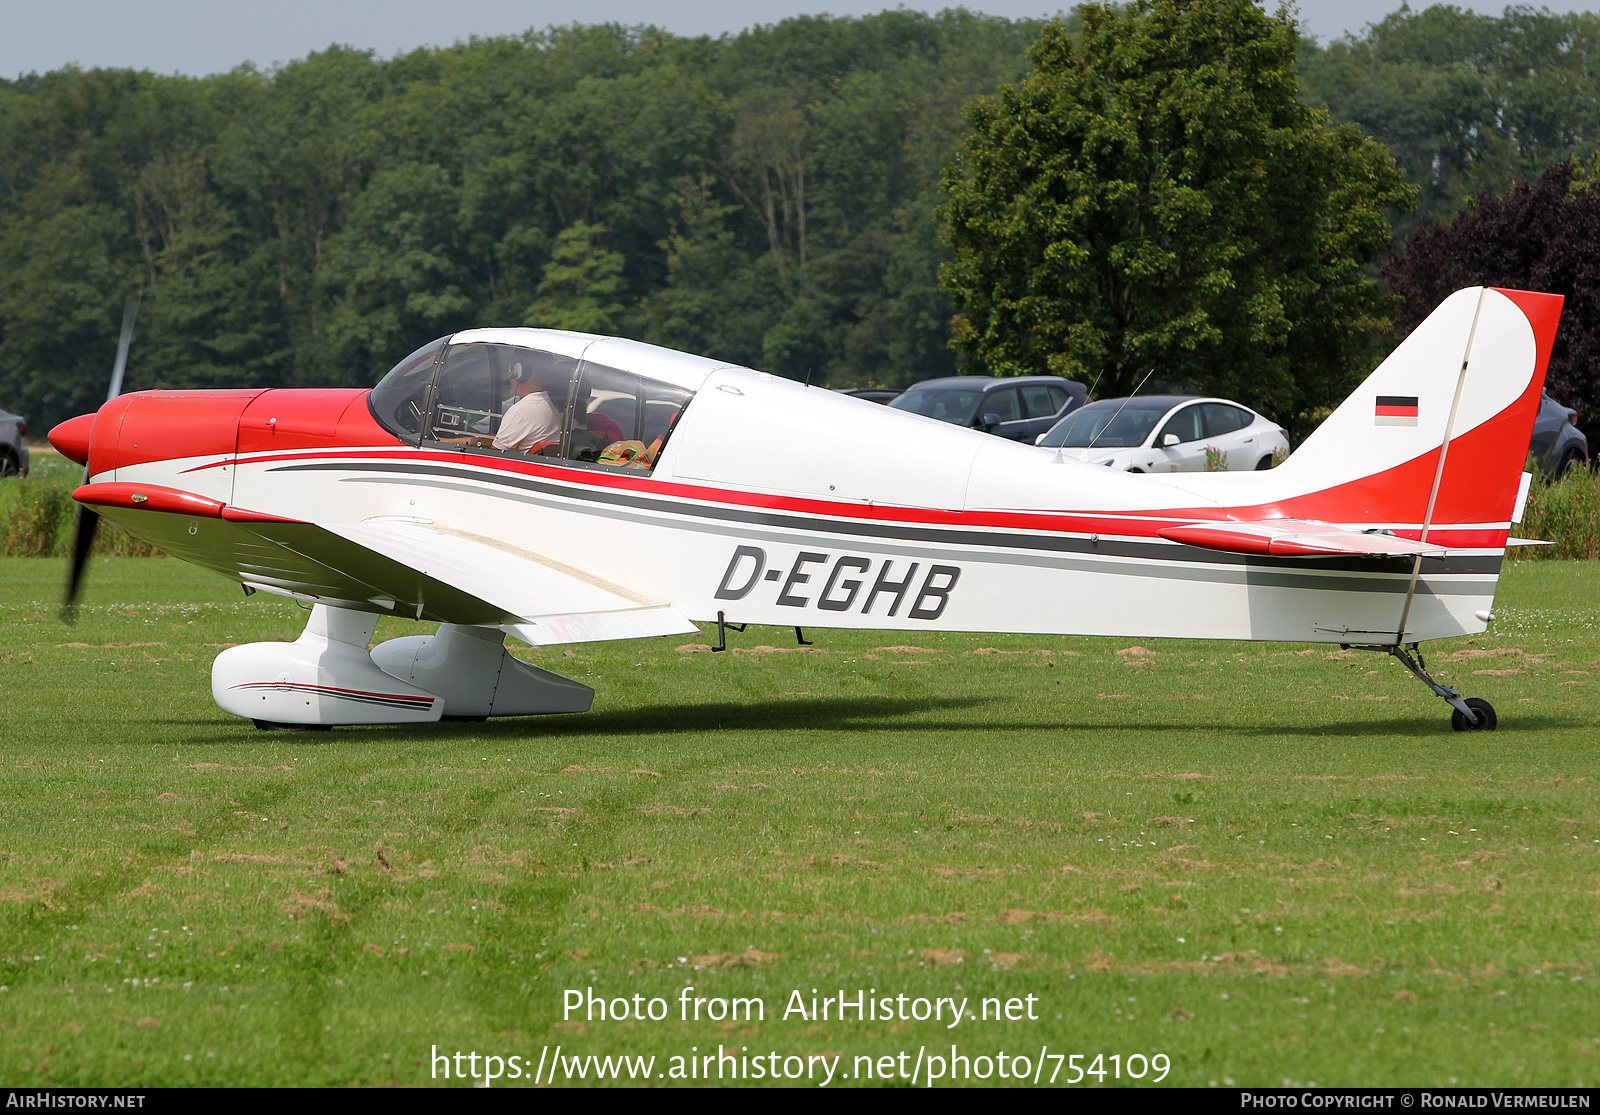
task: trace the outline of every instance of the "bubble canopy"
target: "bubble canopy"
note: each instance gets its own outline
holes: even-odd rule
[[[712,371],[734,366],[640,342],[558,330],[518,328],[469,330],[436,340],[400,360],[370,393],[369,404],[375,419],[406,443],[428,443],[514,455],[534,454],[562,462],[637,469],[650,469],[685,406]]]

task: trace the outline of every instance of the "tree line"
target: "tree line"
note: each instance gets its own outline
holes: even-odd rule
[[[931,15],[901,9],[863,18],[802,17],[724,37],[678,37],[650,28],[578,25],[380,57],[335,47],[265,73],[249,67],[204,78],[71,68],[0,83],[0,405],[24,412],[41,429],[102,399],[123,298],[136,287],[143,295],[128,387],[368,385],[420,342],[466,327],[525,323],[624,334],[828,385],[899,385],[957,370],[963,358],[949,342],[972,307],[952,271],[949,177],[997,90],[1029,75],[1046,24],[950,10]],[[1292,94],[1385,145],[1416,195],[1385,187],[1373,193],[1400,234],[1600,144],[1600,17],[1510,9],[1499,18],[1437,8],[1398,12],[1359,36],[1329,44],[1287,40]],[[1305,390],[1261,394],[1298,413],[1330,400],[1366,354],[1357,344]],[[1390,230],[1351,238],[1349,266],[1372,268]],[[1081,13],[1049,32],[1063,42],[1082,42]],[[1372,334],[1384,316],[1367,312],[1360,326]]]

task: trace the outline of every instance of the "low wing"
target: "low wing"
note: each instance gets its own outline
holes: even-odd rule
[[[510,633],[533,645],[694,633],[698,628],[664,600],[653,598],[510,544],[440,525],[402,520],[369,520],[357,523],[326,525],[325,530],[493,605],[514,620],[503,624]]]
[[[169,553],[261,589],[336,606],[442,622],[499,626],[525,642],[540,645],[693,633],[698,629],[671,605],[528,551],[488,538],[414,520],[380,519],[348,524],[315,524],[259,514],[164,486],[104,482],[81,487],[73,494],[80,502]]]
[[[1441,558],[1447,553],[1445,547],[1382,533],[1350,530],[1321,523],[1282,519],[1261,521],[1195,524],[1164,528],[1158,531],[1160,537],[1187,545],[1233,553],[1287,557],[1404,557],[1419,556]]]

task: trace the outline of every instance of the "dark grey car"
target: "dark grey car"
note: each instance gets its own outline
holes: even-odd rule
[[[899,389],[859,388],[834,389],[839,393],[867,401],[886,405],[901,393]]]
[[[1572,465],[1581,463],[1588,459],[1589,453],[1586,436],[1572,424],[1576,412],[1554,401],[1547,394],[1542,396],[1540,408],[1534,427],[1529,451],[1543,470],[1553,476],[1562,476]]]
[[[28,445],[26,441],[27,423],[22,417],[0,409],[0,477],[22,474],[27,476],[30,461]]]
[[[992,377],[956,376],[918,382],[888,403],[891,408],[904,410],[960,425],[980,429],[1009,439],[1030,443],[1058,420],[1089,401],[1087,389],[1080,383],[1053,376]]]

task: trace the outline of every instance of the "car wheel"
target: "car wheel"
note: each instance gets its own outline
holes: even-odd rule
[[[0,452],[0,479],[16,475],[19,471],[18,462],[9,451]]]
[[[1566,453],[1556,471],[1555,475],[1558,479],[1565,475],[1569,469],[1575,465],[1583,463],[1585,459],[1580,450],[1573,448]]]
[[[1130,473],[1139,474],[1143,474],[1145,470],[1141,468],[1137,467],[1131,467],[1126,470]]]
[[[1255,466],[1255,470],[1259,471],[1268,470],[1273,467],[1273,458],[1271,454],[1261,457]]]

